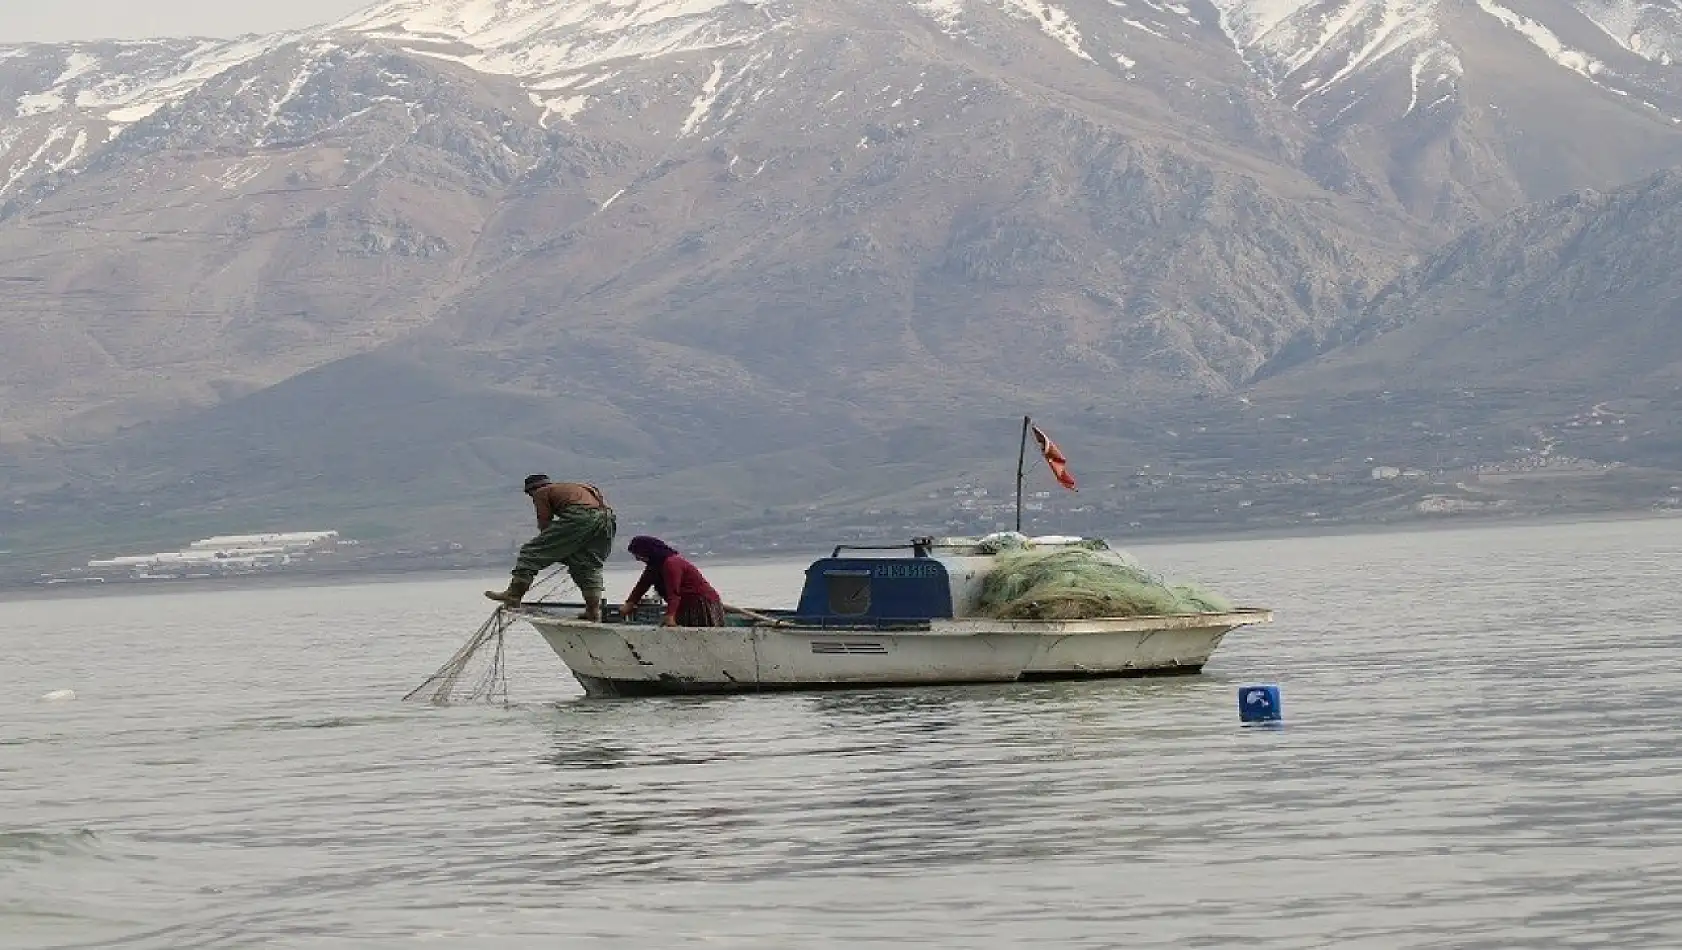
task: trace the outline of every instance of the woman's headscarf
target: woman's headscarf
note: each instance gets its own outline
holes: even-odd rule
[[[629,542],[627,550],[634,556],[642,558],[652,570],[652,583],[655,590],[661,597],[669,600],[670,594],[665,588],[664,574],[659,569],[665,560],[679,553],[660,539],[650,536],[636,536]]]
[[[651,536],[636,536],[629,542],[628,549],[629,553],[636,557],[640,557],[653,564],[657,564],[666,558],[679,553],[663,541]]]

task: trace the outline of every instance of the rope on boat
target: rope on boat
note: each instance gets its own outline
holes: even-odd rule
[[[721,604],[723,610],[761,622],[771,626],[789,626],[787,622],[755,611],[726,604]]]

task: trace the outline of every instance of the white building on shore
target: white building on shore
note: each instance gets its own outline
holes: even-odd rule
[[[271,548],[287,550],[302,550],[325,547],[330,548],[339,542],[339,532],[334,530],[299,532],[217,536],[192,542],[186,550],[193,551],[208,550],[231,551]]]
[[[336,550],[342,543],[338,531],[297,532],[218,536],[195,541],[178,551],[90,560],[86,569],[91,573],[140,579],[227,574],[244,574],[278,568]]]

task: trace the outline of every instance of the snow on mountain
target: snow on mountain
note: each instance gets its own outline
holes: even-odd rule
[[[1546,6],[1512,0],[1476,0],[1475,4],[1450,3],[1445,0],[1213,0],[1225,29],[1241,54],[1277,94],[1324,123],[1336,123],[1349,110],[1372,99],[1373,84],[1392,77],[1408,84],[1403,117],[1455,101],[1470,52],[1457,42],[1449,21],[1470,10],[1492,19],[1552,62],[1621,97],[1634,97],[1682,117],[1682,75],[1650,69],[1682,60],[1682,0],[1577,0]],[[1622,63],[1611,62],[1619,48],[1640,58]]]
[[[177,40],[36,45],[0,48],[0,86],[20,91],[12,102],[0,101],[0,198],[5,198],[39,176],[72,170],[128,127],[185,96],[225,71],[252,61],[299,37],[291,33],[234,40]]]
[[[1101,70],[1130,81],[1172,60],[1177,83],[1225,67],[1209,61],[1223,30],[1238,54],[1273,95],[1324,128],[1385,124],[1453,113],[1469,63],[1478,63],[1481,50],[1467,48],[1454,23],[1471,16],[1525,42],[1545,59],[1614,94],[1681,122],[1682,0],[1561,0],[1543,5],[1512,0],[1191,0],[896,0],[884,18],[921,17],[956,43],[971,39],[994,47],[1009,23],[1025,27],[1011,43],[1039,34],[1039,50],[1068,52],[1072,68]],[[0,47],[0,86],[11,98],[0,102],[0,200],[47,176],[73,172],[111,140],[215,79],[288,47],[324,54],[335,47],[394,50],[510,79],[543,111],[546,126],[577,120],[614,87],[614,77],[653,58],[706,54],[717,75],[697,91],[690,120],[676,120],[660,132],[678,138],[695,132],[712,102],[739,80],[747,66],[731,57],[793,27],[797,18],[823,17],[823,9],[793,0],[385,0],[355,15],[311,30],[233,40],[188,40]]]
[[[677,138],[693,133],[712,102],[753,64],[726,63],[728,52],[752,47],[811,10],[788,0],[387,0],[339,21],[303,31],[233,40],[184,40],[0,47],[0,89],[13,90],[14,100],[0,103],[0,200],[15,194],[43,177],[75,168],[126,130],[232,70],[253,64],[289,47],[324,56],[336,46],[395,50],[514,80],[544,113],[544,125],[572,121],[613,87],[612,81],[624,70],[654,58],[716,52],[715,77],[701,89],[691,118],[666,130]],[[1049,0],[916,0],[907,8],[928,17],[956,38],[987,13],[1031,26],[1079,60],[1132,67],[1134,60],[1122,51],[1089,46],[1076,15]],[[1116,25],[1164,38],[1160,15],[1172,15],[1197,26],[1196,18],[1172,0],[1080,0]],[[311,63],[285,66],[306,82]]]
[[[142,119],[225,71],[249,62],[299,37],[291,33],[231,40],[177,40],[28,46],[0,48],[0,71],[19,73],[29,91],[18,96],[11,108],[12,117],[19,119],[59,116],[106,123],[117,129]],[[0,116],[5,114],[7,104],[0,102]]]
[[[611,79],[615,62],[749,45],[777,27],[794,8],[774,0],[577,0],[568,4],[540,0],[392,0],[325,27],[325,32],[393,43],[411,53],[455,61],[480,72],[516,77],[531,91],[533,101],[564,118],[574,114],[588,99],[572,90]]]
[[[533,94],[533,100],[565,118],[579,111],[591,98],[580,90],[601,85],[615,76],[614,64],[676,54],[747,47],[791,23],[802,7],[788,0],[583,0],[560,4],[538,0],[392,0],[328,26],[326,31],[397,43],[408,52],[454,60],[481,72],[517,77]],[[1079,59],[1094,62],[1074,14],[1047,0],[912,0],[910,6],[936,22],[949,34],[961,35],[976,13],[991,9],[1032,25]],[[1141,0],[1141,6],[1164,8],[1163,3]],[[1120,0],[1108,0],[1116,9],[1127,6]],[[1165,5],[1188,13],[1170,1]]]
[[[1405,71],[1410,94],[1404,115],[1438,105],[1449,97],[1463,69],[1458,51],[1439,34],[1435,20],[1440,0],[1347,0],[1338,4],[1309,0],[1214,0],[1225,28],[1243,55],[1273,87],[1276,95],[1289,99],[1297,109],[1314,106],[1322,119],[1334,121],[1366,96],[1361,88],[1372,74],[1386,70]]]
[[[1592,80],[1606,70],[1605,64],[1591,55],[1567,44],[1543,23],[1516,12],[1492,0],[1477,0],[1481,10],[1522,36],[1555,63]]]
[[[179,101],[221,75],[295,44],[320,56],[337,44],[383,46],[516,80],[527,89],[533,102],[561,119],[571,118],[590,101],[583,89],[611,80],[615,64],[689,52],[746,46],[778,27],[794,7],[774,0],[578,0],[561,4],[549,0],[393,0],[312,30],[228,40],[184,40],[0,47],[0,87],[19,91],[12,103],[0,102],[0,199],[44,175],[70,169],[130,126]],[[307,81],[308,62],[295,75]]]
[[[1578,15],[1539,16],[1542,11],[1513,0],[1477,0],[1477,9],[1514,32],[1558,66],[1574,72],[1608,92],[1655,110],[1675,124],[1682,124],[1682,73],[1673,66],[1682,55],[1682,0],[1572,0],[1570,11]]]
[[[1041,31],[1059,43],[1077,58],[1092,61],[1092,57],[1083,46],[1083,37],[1078,24],[1064,9],[1042,0],[975,0],[1001,9],[1013,17],[1035,23]],[[963,0],[913,0],[913,6],[932,18],[949,33],[956,34],[961,32],[963,22],[971,9]]]
[[[1576,6],[1580,12],[1622,47],[1646,59],[1667,66],[1682,60],[1682,5],[1672,0],[1657,2],[1650,0],[1578,0]]]

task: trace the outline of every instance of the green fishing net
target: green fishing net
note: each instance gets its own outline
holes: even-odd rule
[[[1169,584],[1124,554],[1109,549],[1100,541],[1083,541],[1075,544],[1041,548],[1026,544],[996,543],[996,565],[983,579],[976,613],[980,616],[1001,619],[1066,620],[1224,612],[1232,608],[1224,597],[1191,584]]]

